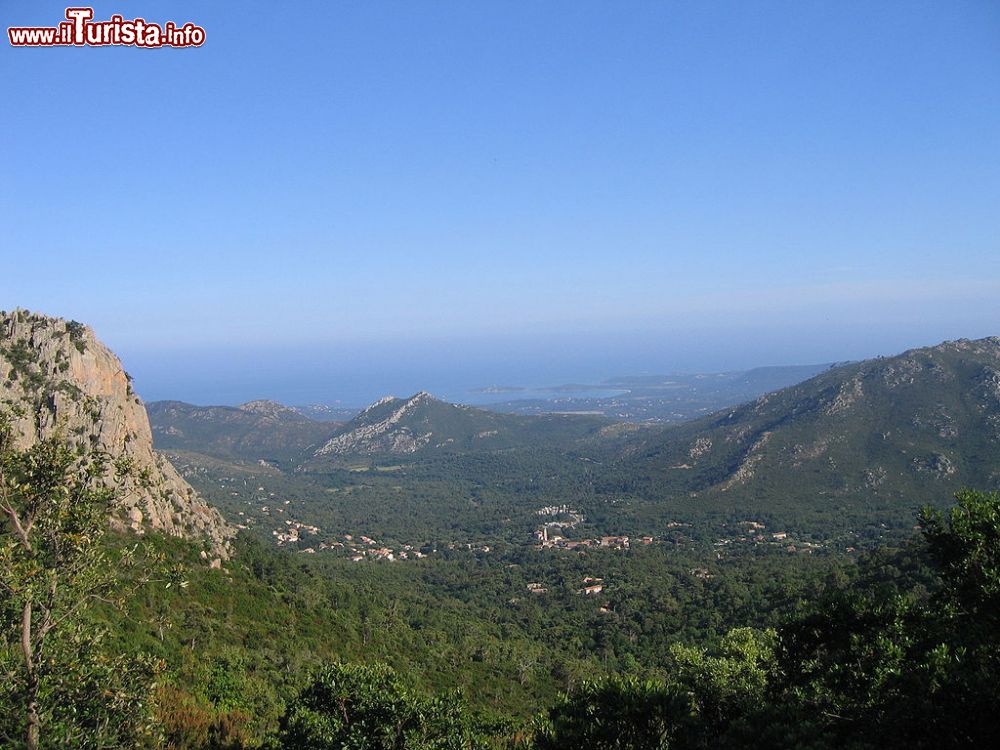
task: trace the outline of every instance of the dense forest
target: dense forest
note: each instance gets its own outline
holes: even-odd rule
[[[983,747],[997,729],[1000,593],[1000,496],[966,491],[947,514],[926,509],[917,520],[920,532],[897,547],[878,549],[855,559],[841,555],[788,555],[767,547],[720,554],[712,546],[682,545],[562,554],[520,546],[485,554],[467,549],[402,565],[354,565],[342,559],[287,554],[244,534],[223,566],[206,566],[196,543],[152,535],[140,539],[106,530],[111,491],[93,489],[88,479],[108,468],[52,439],[24,449],[5,441],[0,466],[5,523],[2,540],[3,632],[0,736],[9,747],[330,748],[617,747]],[[582,593],[587,580],[603,582],[598,596]]]

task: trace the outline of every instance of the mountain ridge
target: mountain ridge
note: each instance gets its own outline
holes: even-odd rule
[[[420,391],[407,398],[386,396],[372,403],[332,435],[328,441],[316,451],[307,466],[321,460],[353,456],[394,455],[398,456],[442,452],[457,452],[505,449],[517,445],[520,440],[539,440],[547,433],[570,439],[593,435],[610,421],[597,417],[570,415],[519,416],[500,413],[465,405],[449,403],[436,398],[426,391]]]
[[[337,428],[339,423],[315,421],[291,407],[269,400],[253,400],[237,406],[199,406],[180,401],[156,401],[147,405],[155,443],[161,450],[189,450],[220,458],[253,461],[263,460],[283,464],[295,463],[322,445]]]
[[[890,502],[931,502],[969,485],[989,489],[1000,487],[1000,336],[975,340],[961,339],[836,367],[797,385],[767,394],[749,403],[650,435],[630,446],[617,470],[650,478],[647,486],[662,497],[697,496],[698,502],[737,506],[741,500],[757,508],[768,498],[798,498],[804,501],[880,505]]]

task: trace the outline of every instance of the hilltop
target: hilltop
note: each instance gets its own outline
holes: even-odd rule
[[[262,460],[281,464],[298,462],[324,444],[338,427],[340,423],[312,420],[294,409],[273,401],[257,400],[237,406],[198,406],[178,401],[151,402],[147,407],[155,443],[158,449],[193,451],[218,458],[255,461]]]
[[[336,432],[315,452],[314,461],[349,456],[416,456],[447,452],[458,453],[499,450],[510,448],[528,448],[541,441],[562,441],[579,439],[597,433],[608,421],[600,417],[555,415],[525,417],[498,413],[442,401],[423,391],[405,399],[388,396],[372,404]]]
[[[51,437],[60,437],[73,443],[80,451],[105,453],[112,463],[131,465],[132,470],[117,488],[119,511],[112,523],[139,532],[151,527],[171,535],[207,541],[217,554],[224,555],[232,530],[215,509],[211,507],[180,477],[171,464],[153,450],[151,429],[141,400],[132,389],[131,379],[116,356],[97,339],[91,328],[76,322],[16,310],[10,313],[0,312],[0,409],[10,416],[15,444],[23,447]]]

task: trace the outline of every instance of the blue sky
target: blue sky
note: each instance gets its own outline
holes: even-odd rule
[[[528,385],[646,371],[700,370],[859,358],[951,338],[1000,335],[1000,5],[994,2],[320,2],[270,3],[133,2],[94,2],[95,15],[196,22],[208,32],[203,48],[181,50],[0,48],[4,101],[0,116],[0,308],[20,306],[86,321],[121,354],[146,397],[233,401],[258,396],[305,400],[363,399],[383,388],[419,389],[461,372],[471,386],[513,379]],[[0,0],[2,25],[49,25],[63,19],[64,3]]]

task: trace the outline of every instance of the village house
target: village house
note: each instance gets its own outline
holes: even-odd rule
[[[602,536],[600,542],[600,547],[629,548],[629,536]]]

